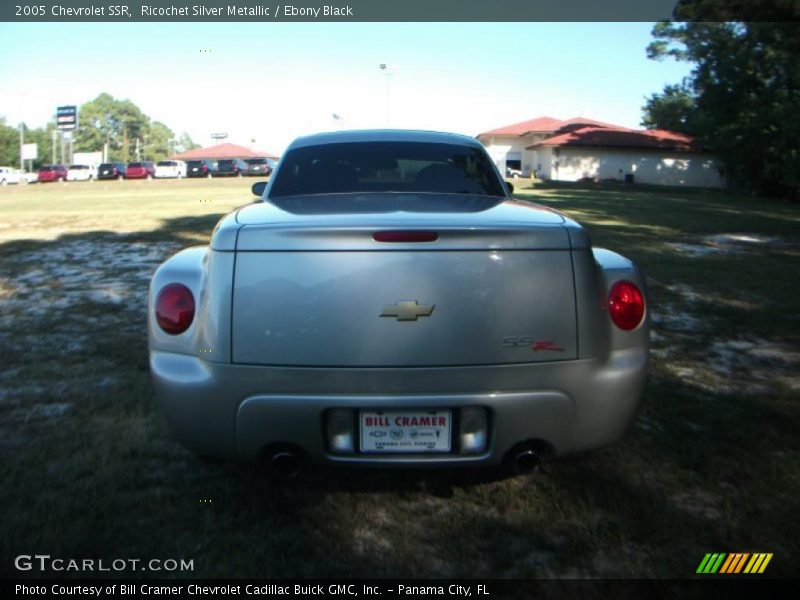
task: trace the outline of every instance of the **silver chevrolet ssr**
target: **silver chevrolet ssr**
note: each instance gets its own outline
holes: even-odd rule
[[[477,140],[459,135],[416,131],[375,130],[318,134],[293,141],[268,182],[253,186],[261,199],[226,216],[216,226],[209,246],[185,249],[165,261],[152,277],[148,311],[150,364],[156,395],[177,438],[192,451],[205,456],[266,461],[278,474],[295,475],[306,462],[396,466],[511,465],[518,473],[532,470],[543,455],[559,456],[608,444],[623,434],[639,406],[649,353],[649,321],[643,277],[631,261],[608,250],[593,248],[582,226],[555,210],[510,197],[512,190]]]

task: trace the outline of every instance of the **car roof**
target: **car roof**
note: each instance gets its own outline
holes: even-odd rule
[[[290,144],[289,149],[317,145],[352,142],[421,142],[465,145],[482,148],[482,144],[474,138],[465,135],[441,132],[420,130],[377,129],[373,130],[358,130],[329,132],[300,137]]]

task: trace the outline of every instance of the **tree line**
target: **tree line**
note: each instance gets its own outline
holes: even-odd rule
[[[800,26],[800,3],[794,0],[776,0],[764,3],[748,3],[737,0],[681,0],[677,5],[672,20],[656,24],[652,33],[654,40],[647,49],[648,57],[657,60],[669,58],[693,64],[691,74],[681,82],[667,85],[663,90],[648,97],[643,108],[642,125],[649,128],[667,129],[692,135],[702,147],[709,149],[723,160],[728,181],[737,188],[762,194],[800,200]]]
[[[135,160],[161,160],[173,154],[199,147],[186,132],[177,136],[167,125],[152,119],[130,100],[117,100],[107,93],[101,93],[96,98],[81,105],[78,110],[79,128],[73,132],[73,152],[89,152],[102,151],[107,143],[109,161],[129,162]],[[55,118],[42,127],[30,128],[22,123],[24,142],[38,144],[38,159],[33,162],[34,167],[52,162]],[[18,166],[20,154],[20,128],[8,125],[4,117],[0,116],[0,166]],[[61,156],[60,139],[56,139],[55,157],[58,163]]]

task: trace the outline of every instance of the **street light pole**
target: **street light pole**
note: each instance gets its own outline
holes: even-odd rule
[[[398,65],[392,65],[385,63],[380,63],[379,67],[386,77],[386,125],[388,129],[391,123],[390,98],[390,76],[398,69]]]
[[[19,125],[20,145],[20,170],[24,171],[24,126],[21,121]]]

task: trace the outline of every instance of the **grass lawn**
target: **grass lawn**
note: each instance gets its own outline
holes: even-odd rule
[[[654,331],[651,370],[641,415],[625,438],[611,447],[547,464],[532,477],[508,477],[498,472],[317,470],[298,480],[274,483],[252,466],[200,461],[172,441],[152,398],[148,369],[144,305],[149,278],[158,264],[181,247],[206,242],[219,216],[252,199],[249,179],[48,184],[0,188],[0,487],[2,575],[13,576],[13,556],[38,553],[67,558],[192,558],[195,576],[310,577],[348,576],[513,577],[690,577],[706,552],[773,552],[768,573],[796,577],[800,546],[800,293],[800,207],[719,192],[659,190],[626,186],[518,186],[517,196],[559,209],[586,225],[595,245],[614,249],[636,260],[648,275]]]

